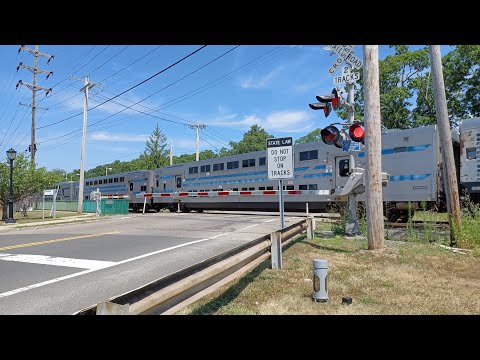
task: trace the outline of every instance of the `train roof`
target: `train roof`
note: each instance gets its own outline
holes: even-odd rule
[[[462,121],[459,126],[461,132],[463,129],[474,128],[480,128],[480,118],[478,117],[474,118],[466,119],[462,120]]]

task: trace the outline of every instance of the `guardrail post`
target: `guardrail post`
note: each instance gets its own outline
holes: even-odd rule
[[[281,234],[280,230],[275,232],[271,233],[270,237],[271,241],[271,268],[280,270],[282,267],[282,249]]]
[[[96,313],[96,315],[128,315],[129,309],[129,304],[122,305],[113,303],[108,301],[104,301],[102,302],[97,304]]]
[[[307,226],[307,239],[313,239],[315,236],[315,220],[313,216],[309,216],[306,220]]]

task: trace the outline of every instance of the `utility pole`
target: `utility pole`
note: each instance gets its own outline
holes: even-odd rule
[[[199,133],[199,129],[203,129],[206,128],[206,125],[202,124],[197,124],[193,125],[189,125],[191,126],[189,127],[193,129],[196,128],[196,161],[199,161],[199,146],[200,142]]]
[[[90,83],[88,75],[84,80],[84,86],[79,90],[84,92],[85,97],[84,100],[84,108],[83,125],[82,136],[81,153],[80,172],[79,187],[78,200],[78,204],[77,213],[81,215],[83,210],[84,176],[85,155],[86,149],[86,139],[87,123],[88,101],[88,90],[98,83]],[[80,79],[75,79],[76,80],[82,80]]]
[[[365,104],[365,108],[364,113],[365,117],[366,143],[366,168],[364,176],[366,196],[366,205],[367,231],[368,249],[372,250],[384,248],[384,230],[383,207],[382,195],[381,156],[381,125],[380,102],[379,79],[378,45],[364,45],[363,50],[363,84]]]
[[[42,73],[47,74],[46,79],[54,72],[42,70],[37,68],[38,61],[38,57],[41,56],[48,58],[47,65],[55,56],[46,54],[39,52],[39,48],[38,45],[35,45],[35,49],[30,49],[23,45],[21,45],[18,51],[19,54],[21,50],[27,51],[34,56],[34,66],[32,67],[24,65],[21,61],[17,67],[17,73],[21,66],[26,69],[33,73],[33,84],[25,83],[20,79],[16,86],[17,89],[19,85],[23,85],[29,88],[32,92],[32,105],[31,103],[32,111],[31,138],[30,153],[31,151],[31,161],[34,166],[35,164],[36,142],[35,138],[36,122],[35,124],[36,114],[36,91],[46,91],[46,97],[50,91],[51,93],[52,88],[48,89],[36,85],[37,79],[37,74]]]
[[[170,145],[170,165],[174,164],[173,163],[173,143],[171,140]]]
[[[435,100],[435,105],[441,148],[444,173],[446,177],[445,186],[446,184],[446,197],[449,214],[450,234],[450,241],[452,246],[457,244],[454,234],[454,229],[452,222],[452,217],[456,228],[459,229],[461,225],[460,216],[460,208],[458,187],[450,129],[443,74],[440,49],[440,45],[429,45],[429,54]]]

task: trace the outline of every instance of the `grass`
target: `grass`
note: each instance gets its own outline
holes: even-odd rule
[[[45,210],[45,219],[42,220],[42,210],[33,210],[35,211],[27,212],[27,217],[23,216],[23,212],[14,212],[14,218],[18,224],[23,224],[42,221],[50,221],[59,219],[72,216],[78,216],[77,212],[60,211],[56,211],[56,219],[53,219],[53,217],[50,217],[50,210]],[[3,220],[0,225],[6,225]]]
[[[480,261],[474,252],[466,255],[454,253],[429,243],[387,241],[384,249],[368,252],[366,240],[361,239],[347,240],[340,236],[330,235],[307,240],[303,234],[283,250],[283,270],[271,270],[267,261],[245,276],[211,294],[177,313],[179,314],[336,314],[480,314]],[[316,303],[312,301],[313,285],[313,275],[312,262],[316,257],[329,260],[328,289],[329,299],[327,303]],[[354,302],[350,305],[341,305],[342,296],[351,296]]]

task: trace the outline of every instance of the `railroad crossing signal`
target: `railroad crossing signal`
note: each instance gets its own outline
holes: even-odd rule
[[[334,88],[331,94],[321,95],[317,95],[316,98],[319,102],[315,103],[310,103],[309,106],[312,110],[318,110],[323,109],[326,117],[328,117],[332,110],[338,110],[341,103],[341,99],[336,88]]]

